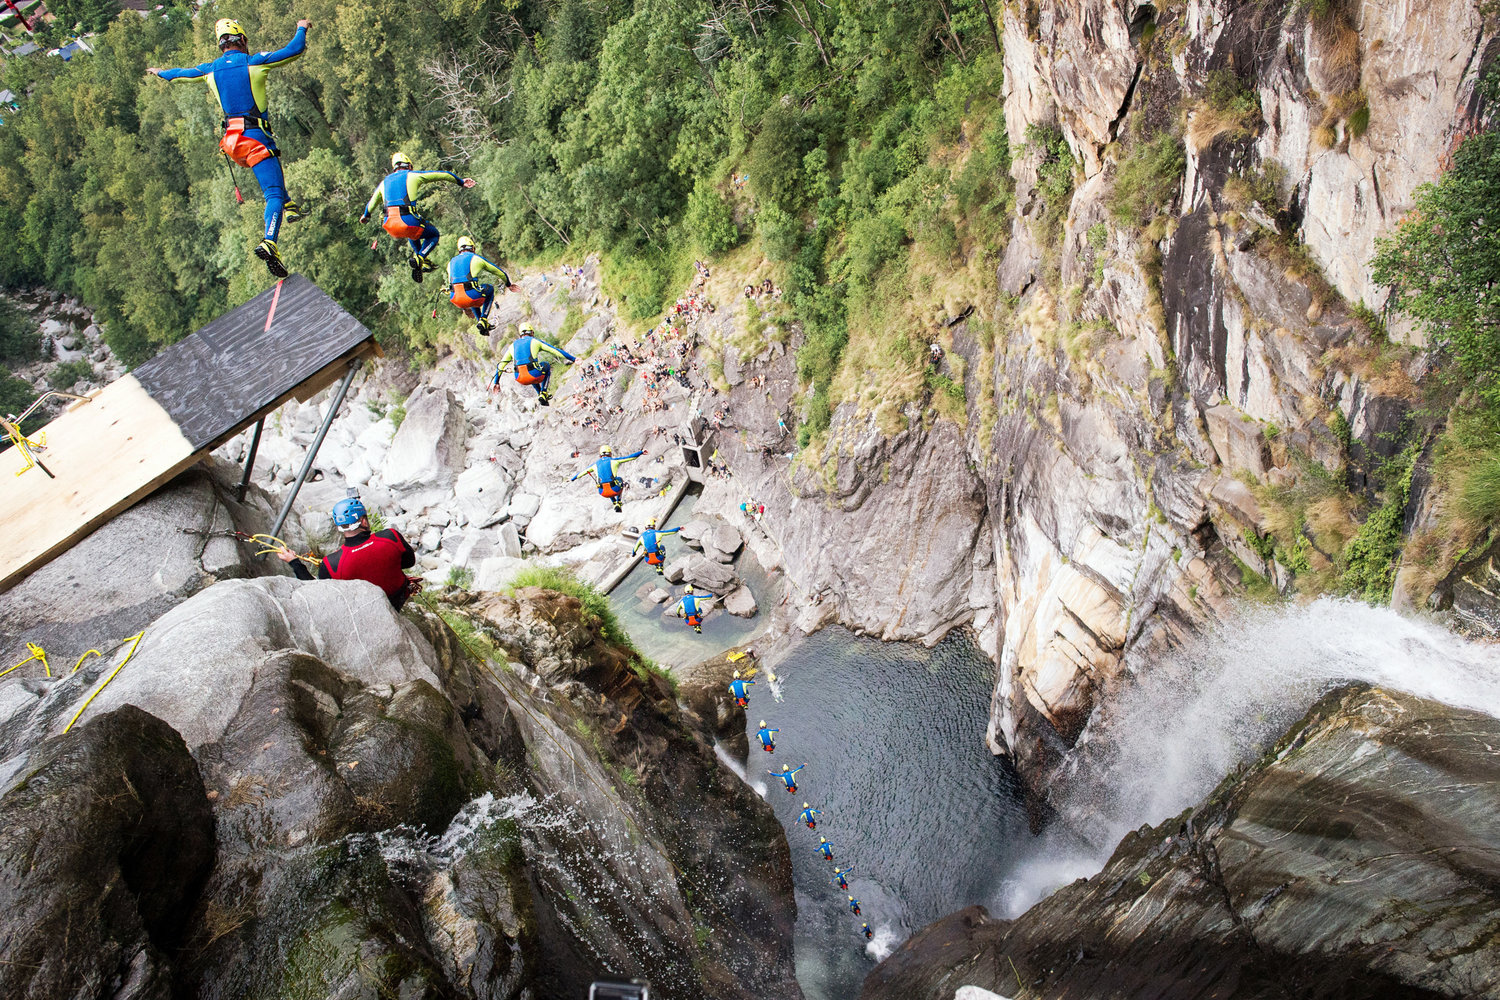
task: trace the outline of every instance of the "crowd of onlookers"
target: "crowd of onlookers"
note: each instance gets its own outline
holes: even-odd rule
[[[766,298],[773,301],[781,301],[781,292],[774,285],[771,279],[767,277],[759,285],[751,284],[746,285],[744,294],[746,299]]]

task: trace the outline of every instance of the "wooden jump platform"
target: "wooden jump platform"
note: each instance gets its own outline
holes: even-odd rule
[[[15,583],[290,400],[306,401],[342,378],[357,360],[381,353],[370,331],[306,278],[295,274],[222,316],[82,402],[74,403],[42,429],[45,447],[36,456],[56,478],[37,468],[28,469],[20,448],[12,447],[0,454],[0,591]]]

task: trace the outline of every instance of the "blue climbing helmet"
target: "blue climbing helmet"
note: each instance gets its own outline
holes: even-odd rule
[[[347,528],[357,524],[361,519],[367,516],[367,510],[358,497],[349,497],[337,502],[332,509],[331,515],[334,522],[339,528]]]

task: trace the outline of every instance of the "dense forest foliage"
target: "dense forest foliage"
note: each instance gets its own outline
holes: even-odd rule
[[[14,243],[0,263],[0,283],[41,283],[77,294],[98,311],[111,347],[134,363],[269,284],[262,266],[247,255],[262,214],[252,177],[230,170],[216,148],[220,115],[200,82],[165,83],[145,76],[146,65],[191,65],[214,58],[213,19],[230,15],[246,26],[253,51],[279,47],[302,16],[313,22],[306,56],[272,74],[271,108],[292,194],[311,214],[283,231],[282,254],[382,334],[419,352],[456,324],[450,309],[432,316],[435,289],[411,284],[390,240],[355,221],[394,150],[479,178],[475,191],[442,193],[433,212],[445,234],[439,257],[467,230],[493,254],[523,265],[599,252],[607,287],[629,321],[649,321],[687,284],[694,255],[724,254],[749,240],[781,271],[790,305],[808,332],[798,363],[815,390],[805,435],[827,425],[835,384],[851,330],[868,332],[875,367],[921,381],[921,343],[909,340],[911,297],[888,292],[914,283],[940,302],[944,285],[991,269],[1010,207],[1008,148],[999,107],[1000,43],[991,0],[901,0],[891,3],[731,0],[363,0],[359,3],[247,1],[118,17],[84,58],[8,60],[5,83],[24,98],[0,128],[0,216]],[[231,194],[235,181],[247,192],[243,206]]]

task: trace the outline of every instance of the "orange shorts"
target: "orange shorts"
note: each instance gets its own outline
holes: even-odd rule
[[[424,227],[420,225],[414,225],[404,220],[401,207],[396,206],[386,208],[386,214],[382,227],[392,236],[398,239],[417,239],[423,236]]]
[[[247,169],[251,169],[264,160],[274,155],[272,150],[259,140],[247,137],[241,128],[230,126],[221,139],[220,148],[230,160]]]
[[[476,297],[461,283],[455,283],[451,285],[450,302],[460,308],[470,308],[482,306],[484,302],[483,297]],[[385,227],[389,232],[389,223]]]

